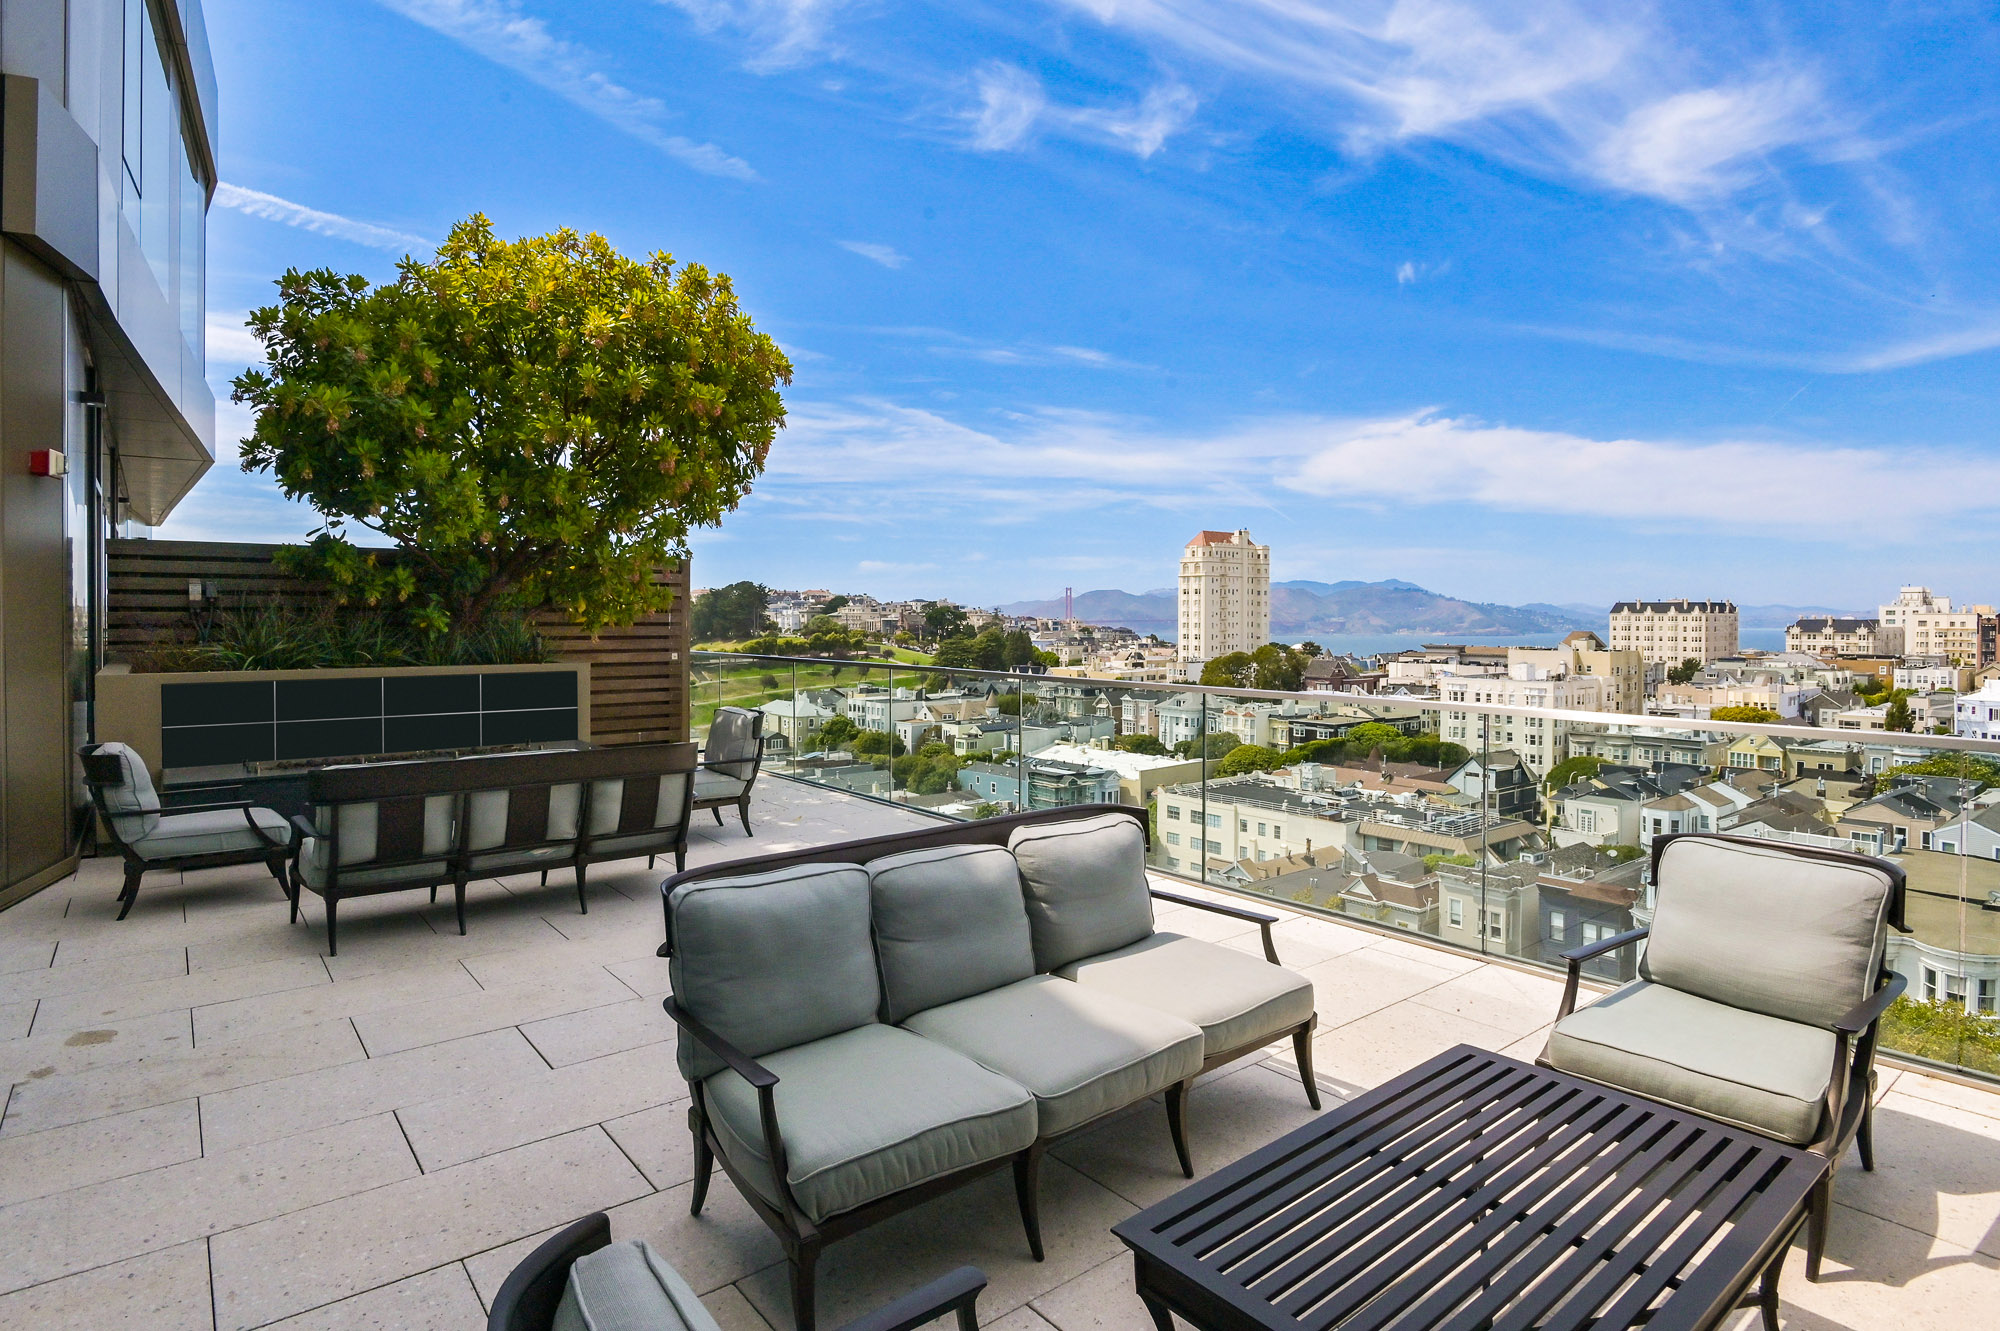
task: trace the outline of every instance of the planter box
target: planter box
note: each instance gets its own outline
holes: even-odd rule
[[[407,753],[591,740],[589,663],[563,662],[532,665],[326,669],[269,671],[132,673],[112,667],[96,676],[95,732],[98,740],[130,744],[160,781],[172,770],[330,761]]]

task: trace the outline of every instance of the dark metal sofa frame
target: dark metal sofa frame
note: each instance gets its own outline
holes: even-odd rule
[[[576,1221],[541,1244],[509,1274],[494,1300],[487,1325],[488,1331],[550,1331],[574,1262],[611,1244],[609,1215],[599,1212]],[[843,1326],[839,1331],[910,1331],[947,1314],[955,1315],[958,1331],[977,1331],[976,1301],[988,1280],[978,1268],[965,1265]]]
[[[1020,1216],[1032,1256],[1043,1261],[1038,1204],[1039,1168],[1053,1138],[1040,1138],[1024,1151],[939,1176],[814,1223],[792,1198],[774,1091],[780,1079],[668,997],[663,1006],[682,1031],[742,1077],[757,1092],[764,1145],[779,1198],[776,1205],[764,1199],[729,1158],[706,1113],[702,1084],[692,1084],[689,1123],[696,1155],[690,1214],[700,1214],[716,1160],[787,1251],[796,1331],[814,1331],[814,1270],[822,1247],[1012,1164]],[[1116,814],[1131,817],[1146,835],[1145,811],[1126,805],[1080,805],[1030,812],[721,863],[676,874],[661,884],[667,936],[657,955],[672,956],[671,893],[682,884],[722,877],[744,876],[814,863],[862,864],[885,855],[949,845],[990,844],[1005,847],[1014,828]],[[1196,1074],[1168,1088],[1165,1098],[1170,1132],[1184,1177],[1194,1173],[1185,1133],[1185,1096],[1196,1078],[1264,1046],[1259,1042],[1207,1055]],[[1280,965],[1271,931],[1277,916],[1151,888],[1156,899],[1259,924],[1266,960]],[[1317,1024],[1317,1013],[1290,1032],[1310,1106],[1318,1110],[1321,1104],[1311,1061],[1311,1035]],[[1095,1124],[1095,1118],[1058,1135],[1066,1138]]]
[[[263,862],[281,889],[289,895],[286,865],[293,852],[290,842],[279,842],[254,821],[250,811],[259,806],[252,800],[169,806],[161,805],[160,817],[234,809],[242,811],[247,825],[262,844],[242,849],[146,859],[135,852],[118,833],[116,821],[104,798],[103,787],[121,784],[124,774],[118,758],[99,753],[95,744],[79,750],[86,782],[99,819],[124,858],[124,877],[117,920],[125,919],[135,901],[142,875],[150,869],[182,871]]]
[[[293,922],[297,922],[301,890],[315,891],[325,902],[329,956],[337,954],[337,905],[343,899],[430,887],[434,902],[438,887],[453,886],[459,933],[466,933],[465,898],[474,859],[568,844],[569,857],[555,862],[524,862],[510,872],[571,868],[575,872],[580,911],[587,914],[586,876],[588,864],[636,857],[640,852],[593,852],[589,833],[594,782],[623,780],[619,826],[608,838],[652,829],[661,777],[687,773],[676,842],[652,854],[673,850],[677,866],[685,863],[695,752],[693,744],[667,743],[578,750],[558,750],[412,763],[386,763],[316,769],[307,776],[310,806],[377,805],[377,855],[361,867],[371,871],[408,867],[411,875],[357,885],[341,884],[337,814],[325,830],[305,814],[293,817],[296,834],[288,888]],[[503,844],[471,849],[467,804],[472,795],[501,790],[510,794]],[[424,853],[425,800],[439,795],[451,799],[455,833],[452,845],[441,853]],[[548,827],[552,789],[570,784],[580,787],[575,835],[558,837]],[[307,837],[325,840],[328,864],[325,884],[317,888],[306,883],[299,860]],[[440,866],[427,874],[415,871],[428,863]]]
[[[1836,1041],[1826,1109],[1820,1134],[1804,1148],[1826,1158],[1826,1169],[1808,1201],[1806,1275],[1817,1282],[1823,1258],[1837,1170],[1849,1144],[1857,1146],[1863,1170],[1873,1172],[1874,1061],[1882,1016],[1908,985],[1903,976],[1887,968],[1886,960],[1877,977],[1877,989],[1833,1023]],[[1911,932],[1906,920],[1906,873],[1892,861],[1855,852],[1804,846],[1735,834],[1685,831],[1655,838],[1651,854],[1651,881],[1657,885],[1661,855],[1669,843],[1689,837],[1782,851],[1804,858],[1873,868],[1892,878],[1886,923],[1902,933]],[[1566,984],[1556,1019],[1558,1023],[1575,1011],[1584,964],[1596,958],[1641,942],[1651,930],[1638,928],[1561,953],[1567,965]]]

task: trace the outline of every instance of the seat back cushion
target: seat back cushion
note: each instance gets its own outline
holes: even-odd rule
[[[644,1241],[615,1242],[579,1258],[573,1264],[550,1331],[719,1331],[716,1323],[683,1277]]]
[[[113,759],[118,763],[121,774],[120,782],[99,787],[103,800],[119,839],[128,845],[151,833],[159,821],[161,805],[144,761],[130,746],[116,741],[99,744],[93,752],[94,756]]]
[[[581,785],[569,784],[475,791],[467,796],[467,849],[476,851],[496,849],[502,846],[573,840],[576,836],[581,802]]]
[[[594,781],[591,786],[588,834],[592,839],[649,830],[670,831],[679,828],[686,821],[687,789],[692,774],[683,771],[662,773],[656,777],[612,778]],[[644,805],[650,795],[650,808],[627,808],[635,798]]]
[[[368,801],[316,806],[312,820],[318,829],[335,832],[341,867],[371,863],[381,857],[400,860],[447,855],[452,849],[454,836],[453,795],[424,796],[421,848],[406,846],[384,849],[380,843],[380,804]],[[315,853],[324,856],[323,843]]]
[[[740,708],[726,707],[717,711],[708,734],[703,760],[723,775],[739,781],[750,780],[760,744],[761,714]]]
[[[1099,817],[1017,828],[1008,840],[1022,876],[1037,971],[1046,972],[1090,956],[1128,946],[1152,934],[1154,919],[1146,876],[1144,836],[1137,821],[1125,815],[1109,814]]]
[[[1657,908],[1640,968],[1644,979],[1746,1010],[1826,1029],[1873,991],[1885,951],[1891,876],[1868,865],[1805,856],[1781,849],[1687,836],[1670,843],[1662,851],[1656,888]]]
[[[1031,977],[1035,969],[1030,929],[1014,856],[1001,847],[961,845],[930,848],[881,858],[868,864],[876,946],[883,986],[883,1020],[897,1024],[914,1013]]]
[[[809,864],[750,876],[699,881],[676,887],[667,901],[673,946],[669,975],[674,996],[688,1012],[752,1058],[875,1022],[881,993],[870,932],[869,882],[866,871],[855,865]],[[683,1037],[676,1046],[682,1071],[692,1081],[707,1077],[723,1065],[691,1038]]]

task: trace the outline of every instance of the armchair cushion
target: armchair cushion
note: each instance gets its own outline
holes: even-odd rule
[[[240,851],[274,853],[291,845],[291,826],[283,816],[265,807],[246,810],[225,809],[179,814],[169,813],[151,816],[152,830],[127,845],[137,856],[149,860]],[[245,821],[247,812],[273,840],[267,841]]]
[[[122,779],[115,784],[100,784],[99,790],[119,840],[129,846],[150,833],[159,820],[161,805],[145,763],[129,745],[114,741],[99,744],[91,752],[94,756],[112,759],[120,766]]]
[[[908,1029],[957,1051],[1034,1093],[1040,1132],[1047,1138],[1195,1076],[1204,1060],[1201,1029],[1167,1013],[1052,976],[1041,975],[911,1016]]]
[[[703,763],[720,765],[720,775],[745,783],[752,777],[761,742],[762,714],[741,708],[726,707],[718,710],[712,721],[702,756]]]
[[[957,845],[920,850],[884,857],[868,864],[876,945],[884,984],[883,1020],[897,1024],[913,1013],[1029,978],[1036,970],[1015,857],[999,846]]]
[[[814,1222],[932,1178],[1023,1150],[1036,1139],[1035,1099],[1020,1086],[944,1046],[895,1027],[871,1024],[769,1054],[760,1061],[779,1081],[773,1092],[793,1197]],[[779,1201],[771,1164],[765,1149],[757,1094],[736,1072],[725,1070],[706,1080],[704,1102],[729,1159],[767,1201]]]
[[[694,772],[694,799],[699,800],[729,800],[739,798],[747,788],[747,781],[704,768]]]
[[[615,1242],[579,1258],[571,1266],[563,1297],[557,1308],[550,1331],[719,1331],[718,1324],[683,1277],[644,1241]]]
[[[588,842],[593,850],[602,849],[604,838],[616,838],[619,831],[626,780],[619,778],[592,782]],[[654,832],[677,833],[683,818],[683,804],[690,772],[663,772],[659,777],[651,826]],[[627,836],[651,834],[632,831]]]
[[[1640,979],[1559,1021],[1551,1033],[1544,1059],[1558,1070],[1679,1106],[1721,1121],[1793,1143],[1811,1142],[1819,1130],[1830,1083],[1836,1040],[1828,1030],[1727,1005]]]
[[[341,867],[363,864],[377,859],[381,849],[379,834],[379,805],[372,802],[355,802],[316,807],[313,822],[317,830],[337,832]],[[421,853],[426,856],[445,856],[451,853],[455,845],[454,797],[450,795],[425,796]],[[323,858],[324,846],[317,849]]]
[[[808,864],[745,877],[703,880],[678,886],[667,900],[673,946],[670,969],[672,992],[688,1011],[753,1059],[875,1022],[882,994],[871,940],[868,876],[858,865]],[[691,1039],[677,1044],[681,1069],[691,1082],[707,1077],[722,1065]]]
[[[1055,974],[1089,988],[1172,1014],[1203,1029],[1205,1056],[1274,1039],[1313,1017],[1316,999],[1311,982],[1302,975],[1235,948],[1161,931],[1127,947],[1059,967]]]
[[[1873,992],[1882,963],[1892,885],[1889,874],[1866,865],[1800,855],[1776,845],[1767,848],[1698,837],[1682,837],[1666,845],[1659,864],[1656,911],[1640,970],[1642,978],[1741,1009],[1825,1028]]]
[[[1099,817],[1016,828],[1008,840],[1023,877],[1037,970],[1051,971],[1075,961],[1128,946],[1153,933],[1154,921],[1145,870],[1144,836],[1136,820],[1118,813]]]

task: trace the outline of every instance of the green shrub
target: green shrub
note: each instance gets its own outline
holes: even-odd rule
[[[525,615],[495,611],[473,630],[436,636],[425,632],[400,613],[360,606],[277,601],[222,610],[143,650],[134,662],[134,671],[238,671],[372,667],[537,664],[554,660],[553,653]]]
[[[1930,1002],[1904,997],[1893,1002],[1885,1014],[1880,1032],[1884,1048],[1992,1074],[2000,1072],[2000,1019],[1968,1013],[1963,1004],[1954,1002]]]

